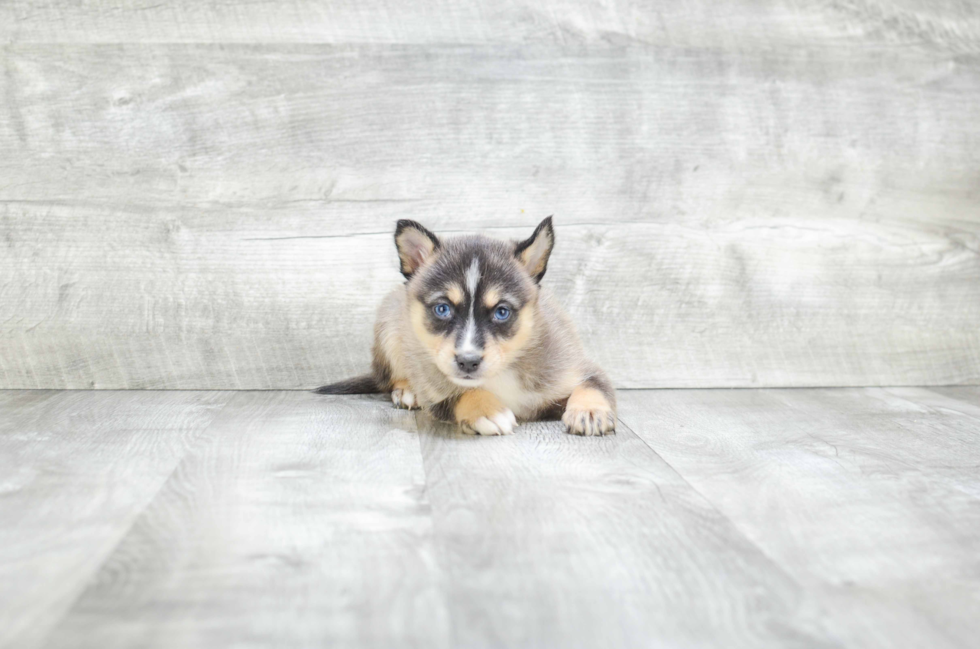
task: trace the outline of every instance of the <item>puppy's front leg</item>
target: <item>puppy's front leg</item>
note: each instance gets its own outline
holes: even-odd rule
[[[566,432],[579,435],[598,436],[615,433],[616,409],[614,390],[604,374],[596,372],[573,390],[568,400],[562,420],[566,427]]]
[[[505,435],[513,433],[516,425],[516,418],[513,412],[502,404],[494,394],[482,389],[474,389],[463,393],[456,402],[453,411],[454,419],[461,427],[462,431],[469,434],[488,435]]]
[[[391,398],[394,405],[398,408],[402,408],[412,410],[420,408],[417,397],[411,387],[407,380],[395,380],[392,384]]]

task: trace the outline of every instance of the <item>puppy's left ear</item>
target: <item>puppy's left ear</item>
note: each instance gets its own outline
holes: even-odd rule
[[[406,278],[410,278],[440,247],[440,242],[436,236],[419,223],[409,220],[398,220],[394,237],[400,263],[400,270]]]
[[[520,264],[524,267],[535,282],[540,282],[544,276],[547,268],[547,263],[554,245],[555,239],[551,215],[539,224],[530,238],[517,244],[515,254]]]

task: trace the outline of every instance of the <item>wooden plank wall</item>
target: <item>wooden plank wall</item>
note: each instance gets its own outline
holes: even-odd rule
[[[306,388],[366,369],[373,311],[382,294],[400,282],[390,236],[396,219],[414,217],[438,232],[477,231],[520,237],[545,215],[555,214],[559,240],[546,283],[562,295],[593,355],[622,387],[666,387],[971,384],[980,376],[980,3],[924,0],[608,2],[546,0],[232,3],[205,0],[82,2],[13,0],[0,6],[0,388]]]

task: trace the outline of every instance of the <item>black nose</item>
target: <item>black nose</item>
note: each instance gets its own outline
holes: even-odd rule
[[[466,354],[464,355],[456,355],[455,359],[458,367],[462,371],[468,373],[476,371],[479,367],[482,360],[482,356],[478,354]]]

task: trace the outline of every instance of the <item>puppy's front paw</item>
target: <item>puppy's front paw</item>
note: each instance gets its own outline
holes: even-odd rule
[[[411,389],[406,381],[396,381],[391,392],[391,398],[394,405],[398,408],[402,408],[411,410],[420,408],[418,401],[414,393]]]
[[[482,435],[507,435],[513,433],[516,425],[516,418],[513,412],[501,404],[499,400],[491,393],[484,390],[472,390],[463,394],[457,403],[455,410],[456,419],[464,433]]]
[[[562,420],[568,433],[586,436],[599,436],[615,433],[616,418],[615,412],[608,400],[601,392],[593,388],[580,386],[574,390],[569,398]]]
[[[516,418],[511,410],[506,408],[488,418],[484,416],[479,418],[474,421],[465,421],[461,422],[463,432],[470,434],[485,435],[508,435],[513,433],[516,425]]]

